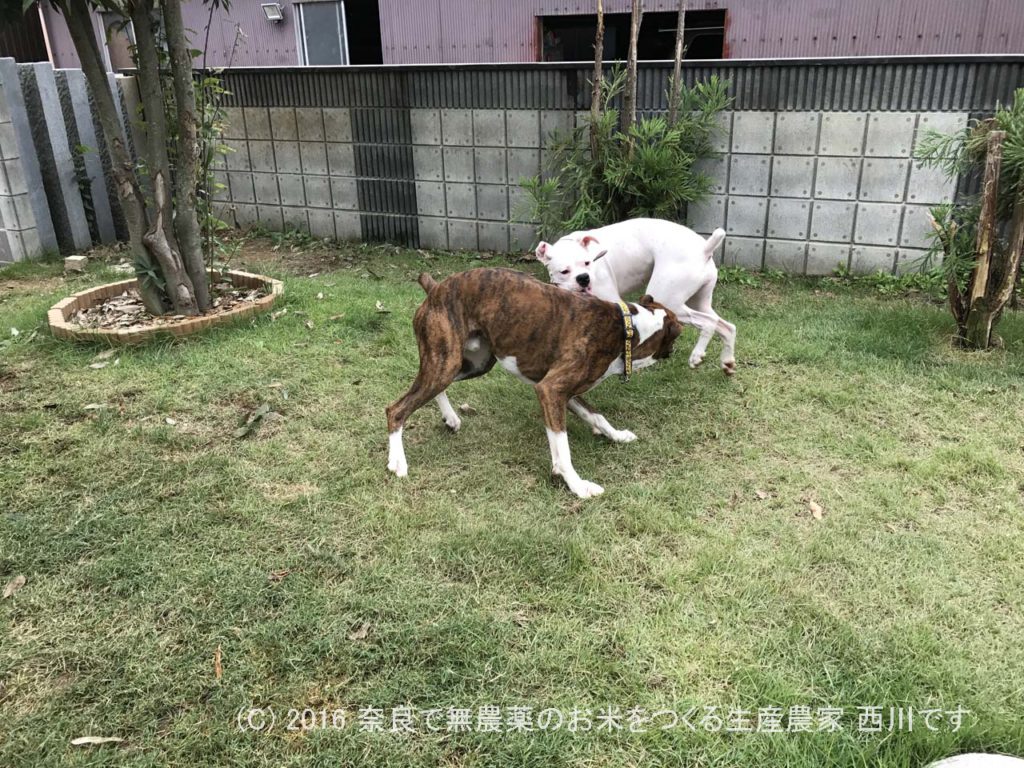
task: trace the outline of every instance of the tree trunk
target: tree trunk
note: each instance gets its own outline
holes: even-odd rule
[[[684,54],[685,15],[688,0],[680,0],[678,12],[674,59],[674,66],[673,75],[669,97],[669,124],[674,126],[678,118],[679,101],[681,93],[682,62]]]
[[[57,6],[64,16],[74,45],[94,100],[106,147],[111,160],[111,171],[115,187],[129,233],[129,242],[138,281],[140,294],[147,311],[155,315],[164,314],[165,308],[156,281],[161,277],[159,269],[153,262],[143,242],[146,225],[146,212],[144,198],[137,182],[133,160],[125,142],[124,130],[110,90],[105,67],[92,26],[92,16],[88,5],[78,0],[59,0]]]
[[[163,221],[164,212],[167,208],[168,186],[160,171],[153,180],[156,209],[155,217],[149,229],[143,236],[143,242],[160,264],[164,274],[167,293],[178,314],[197,314],[193,284],[189,276],[179,253],[170,242],[168,235],[171,225]]]
[[[995,241],[996,213],[1003,144],[1006,133],[1002,131],[991,131],[988,136],[982,195],[982,206],[979,218],[976,246],[976,259],[969,284],[968,297],[969,310],[966,323],[966,344],[977,349],[986,349],[990,344],[992,326],[1002,307],[994,305],[993,298],[988,293],[989,280],[993,265],[992,259]]]
[[[601,106],[601,87],[603,80],[604,16],[602,0],[597,0],[597,28],[595,37],[594,48],[595,53],[592,88],[591,120],[590,139],[592,157],[596,159],[599,151],[598,140],[594,127],[600,118]]]
[[[151,226],[142,240],[161,266],[165,277],[167,294],[177,314],[196,315],[199,310],[192,281],[183,264],[174,231],[173,197],[170,192],[172,180],[168,153],[169,139],[156,36],[154,32],[153,0],[135,0],[131,14],[136,43],[137,75],[144,114],[145,160],[153,190],[154,199],[159,209],[155,218],[165,231],[158,237]]]
[[[632,0],[632,7],[630,33],[630,42],[627,63],[627,76],[624,95],[622,129],[627,134],[636,121],[637,75],[637,42],[643,11],[643,0]]]
[[[996,323],[1004,308],[1009,304],[1011,305],[1015,295],[1017,279],[1024,252],[1024,197],[1019,197],[1014,206],[1011,222],[1011,230],[1010,239],[1006,253],[1000,283],[993,292],[992,302],[996,307]]]
[[[198,121],[196,115],[196,100],[192,70],[192,61],[183,24],[180,0],[162,0],[171,67],[171,72],[176,108],[178,135],[178,153],[176,171],[176,216],[174,223],[178,244],[188,273],[192,281],[199,310],[205,313],[210,307],[209,283],[203,257],[201,231],[197,216],[197,178],[200,150],[198,138]]]

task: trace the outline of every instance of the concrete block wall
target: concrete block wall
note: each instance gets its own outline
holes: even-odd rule
[[[969,116],[966,112],[775,111],[753,110],[725,114],[720,145],[723,157],[700,163],[701,170],[713,179],[713,196],[688,208],[688,224],[705,235],[717,227],[724,227],[728,236],[718,259],[724,264],[813,275],[832,274],[838,266],[857,273],[908,270],[925,255],[928,244],[930,206],[953,199],[957,182],[912,160],[912,151],[928,128],[947,133],[966,127]]]
[[[538,242],[519,180],[539,173],[544,143],[551,130],[570,128],[585,113],[547,109],[381,109],[368,126],[364,110],[333,107],[230,107],[226,143],[232,148],[217,176],[223,187],[216,198],[239,227],[259,224],[271,229],[291,228],[343,240],[385,239],[425,248],[526,252]],[[912,161],[910,153],[928,127],[950,133],[967,125],[967,112],[771,111],[752,110],[723,113],[717,145],[721,155],[697,166],[713,180],[713,195],[689,208],[685,223],[705,235],[722,226],[729,235],[717,258],[724,264],[813,275],[833,273],[838,266],[856,272],[903,270],[923,256],[927,246],[928,206],[953,199],[956,183]]]
[[[589,108],[588,70],[572,64],[453,67],[283,68],[226,70],[227,155],[214,172],[221,188],[214,195],[220,217],[239,227],[293,228],[339,240],[388,241],[414,247],[527,252],[538,240],[519,181],[540,171],[549,132],[576,124]],[[1024,56],[997,61],[979,57],[966,60],[831,60],[808,62],[721,62],[684,69],[688,84],[716,75],[731,83],[732,110],[723,114],[716,147],[720,155],[699,164],[713,181],[713,195],[686,211],[685,222],[704,235],[720,225],[729,233],[719,257],[723,263],[812,274],[831,273],[838,265],[853,271],[900,271],[925,254],[929,206],[956,195],[956,184],[914,164],[911,153],[927,127],[948,132],[1008,101],[1024,76]],[[0,250],[0,259],[20,258],[47,247],[66,249],[124,234],[123,218],[109,187],[109,157],[78,157],[71,148],[99,137],[79,93],[80,74],[54,73],[45,65],[20,65],[0,59],[0,126],[13,125],[16,142],[0,143],[4,172],[28,181],[12,186],[4,175],[0,201],[28,194],[27,200],[0,205],[0,232],[19,247]],[[640,68],[639,110],[662,113],[670,68],[656,63]],[[111,85],[126,117],[138,100],[127,78]],[[126,120],[126,138],[131,145],[135,121]]]
[[[425,248],[501,251],[524,250],[535,244],[536,229],[526,221],[520,179],[539,173],[542,130],[572,120],[572,113],[534,110],[473,109],[364,109],[340,107],[257,107],[227,107],[225,143],[230,150],[214,174],[220,188],[215,197],[222,215],[242,227],[258,224],[269,229],[295,228],[316,236],[343,240],[384,239]]]

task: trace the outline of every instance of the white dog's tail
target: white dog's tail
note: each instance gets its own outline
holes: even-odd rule
[[[706,241],[704,249],[705,258],[710,259],[715,251],[722,242],[726,236],[725,230],[717,227],[712,233]]]

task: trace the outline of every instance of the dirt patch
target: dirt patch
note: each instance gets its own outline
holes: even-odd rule
[[[8,279],[0,283],[0,302],[5,297],[19,295],[41,295],[55,292],[68,281],[62,276],[57,276],[21,277],[14,279]]]
[[[267,238],[251,238],[244,242],[236,263],[239,268],[262,273],[273,272],[281,272],[297,275],[305,275],[341,269],[346,262],[346,258],[339,250],[320,243],[313,243],[305,247],[286,243],[278,244]]]

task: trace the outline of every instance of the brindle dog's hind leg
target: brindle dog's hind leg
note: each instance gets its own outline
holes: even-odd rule
[[[409,473],[402,440],[402,428],[409,415],[428,401],[444,393],[445,389],[457,378],[462,362],[462,344],[446,316],[441,313],[432,313],[423,317],[421,327],[416,328],[419,345],[420,361],[419,371],[409,390],[386,409],[389,435],[389,450],[388,469],[401,478]]]
[[[495,360],[488,343],[481,335],[476,333],[471,335],[463,347],[460,371],[454,380],[459,381],[477,377],[486,373],[493,367]],[[435,399],[439,407],[444,422],[451,430],[457,432],[461,426],[461,419],[452,407],[446,392],[442,392]]]

